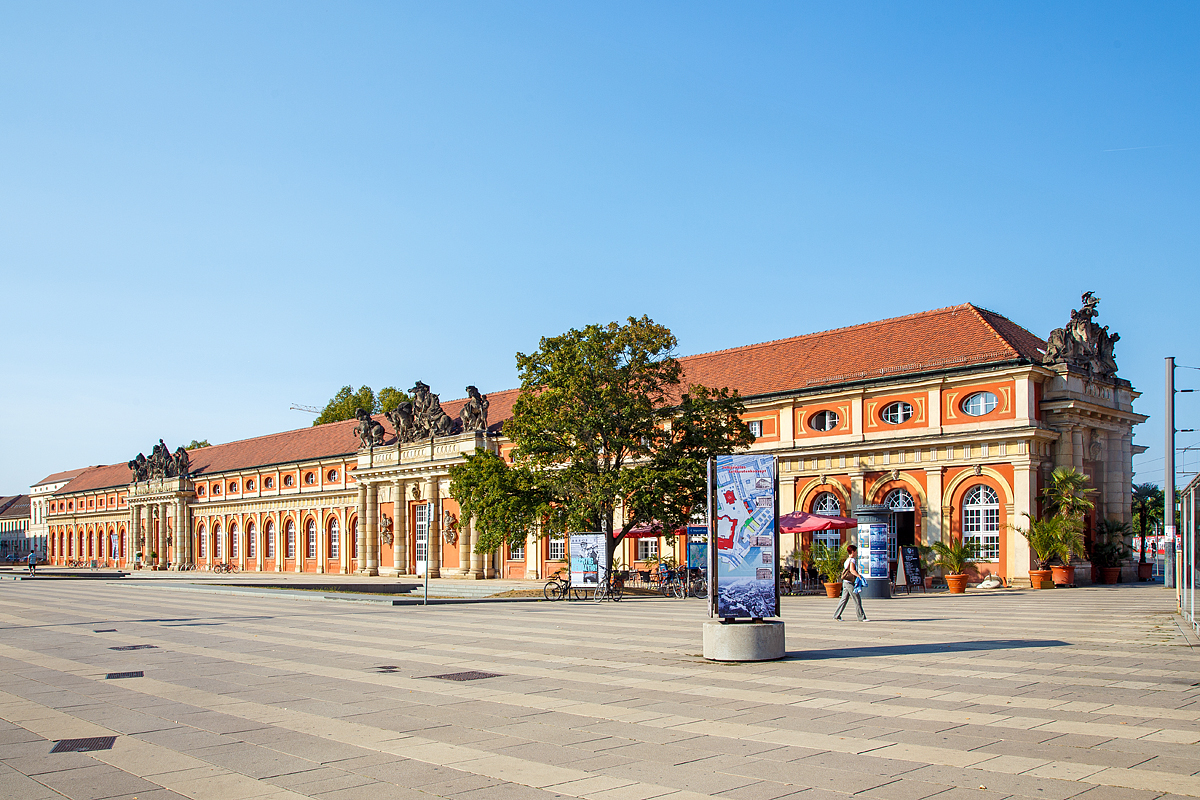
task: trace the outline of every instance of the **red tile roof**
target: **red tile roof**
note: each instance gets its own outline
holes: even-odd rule
[[[886,377],[893,377],[969,365],[1039,359],[1045,342],[1001,315],[967,304],[956,306],[839,329],[681,358],[685,385],[700,384],[715,388],[735,388],[745,397]]]
[[[28,495],[21,494],[14,496],[0,498],[0,518],[11,519],[29,517],[30,513],[31,500]]]
[[[844,328],[680,358],[685,384],[735,388],[746,397],[966,366],[1040,359],[1044,341],[1002,316],[970,304],[955,306]],[[189,451],[193,472],[209,474],[317,459],[352,455],[357,452],[356,419],[273,434]],[[131,477],[127,466],[119,464],[72,471],[79,475],[59,492],[66,493],[126,485]],[[490,430],[496,432],[510,415],[520,390],[511,389],[488,394]],[[456,418],[466,399],[443,402],[445,413]],[[395,433],[384,417],[377,416],[391,438]],[[48,477],[44,482],[73,473],[67,472]]]
[[[77,476],[89,468],[85,467],[56,473],[50,475],[33,485],[38,486],[52,483],[56,483],[71,479]]]

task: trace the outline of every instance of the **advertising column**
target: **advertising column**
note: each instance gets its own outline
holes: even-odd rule
[[[778,616],[778,553],[776,460],[774,456],[758,455],[720,456],[713,461],[711,492],[713,496],[710,516],[712,530],[710,554],[710,594],[712,614],[724,620],[744,618],[759,619]]]
[[[881,505],[860,505],[855,508],[855,516],[858,521],[857,536],[859,572],[867,579],[867,586],[862,592],[863,597],[882,598],[890,598],[890,583],[888,541],[890,509]]]

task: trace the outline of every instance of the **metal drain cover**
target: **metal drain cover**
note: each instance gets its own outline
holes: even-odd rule
[[[59,740],[50,752],[54,753],[85,752],[108,750],[112,749],[116,736],[111,736]]]
[[[123,672],[107,673],[106,679],[113,679],[136,678],[144,677],[144,671],[131,671],[129,672]]]
[[[137,645],[117,646],[107,648],[116,651],[129,651],[145,649],[158,649],[157,646],[144,644]]]
[[[427,677],[444,680],[455,681],[470,681],[502,676],[500,674],[481,671],[465,671],[462,672],[428,676]]]
[[[92,632],[97,633],[117,632],[117,630],[115,629],[96,629]]]
[[[397,672],[399,668],[394,665],[384,665],[382,666],[377,666],[372,668],[378,673],[385,674],[392,674]]]

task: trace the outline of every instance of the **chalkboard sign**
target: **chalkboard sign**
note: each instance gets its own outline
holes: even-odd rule
[[[924,592],[924,576],[922,571],[919,551],[916,546],[904,546],[900,548],[905,581],[909,592],[915,587],[919,587]]]

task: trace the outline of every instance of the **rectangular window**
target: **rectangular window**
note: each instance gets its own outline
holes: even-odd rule
[[[565,560],[565,538],[561,536],[555,536],[550,538],[548,548],[548,559],[552,561],[558,561]]]
[[[523,545],[519,547],[514,547],[510,548],[510,560],[525,560],[525,549]]]
[[[247,557],[254,560],[257,556],[257,551],[256,542],[257,534],[255,529],[251,528],[248,533],[247,546]]]
[[[286,558],[290,559],[294,559],[296,554],[295,546],[296,544],[294,527],[289,524],[286,530]]]
[[[274,527],[269,527],[265,537],[265,557],[271,559],[275,559],[275,538]]]
[[[200,557],[203,558],[207,557],[207,536],[202,532],[199,537],[198,548]]]
[[[750,432],[756,439],[763,435],[763,420],[753,420],[747,422]]]
[[[977,560],[998,561],[1000,537],[999,532],[999,508],[975,508],[968,506],[963,508],[963,534],[964,542],[971,541],[975,543],[978,548]]]
[[[235,530],[231,535],[230,557],[236,559],[239,555],[239,536],[237,531]]]
[[[340,539],[339,530],[336,521],[330,527],[330,559],[338,559],[340,555]]]
[[[307,558],[312,559],[316,559],[317,555],[317,546],[315,525],[310,523],[307,530]]]
[[[657,538],[642,538],[637,540],[637,560],[644,560],[658,556],[658,542]]]
[[[424,503],[415,506],[415,558],[418,563],[423,563],[427,561],[429,522],[429,505]]]
[[[835,551],[841,547],[841,533],[837,530],[829,530],[825,531],[815,531],[813,537],[814,546],[819,544],[829,548]]]

